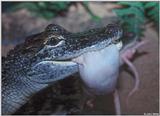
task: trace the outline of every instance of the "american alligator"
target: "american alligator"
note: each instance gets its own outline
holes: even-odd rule
[[[28,101],[30,97],[34,94],[59,80],[61,80],[79,71],[80,61],[76,59],[90,52],[97,52],[102,50],[112,45],[119,45],[116,43],[120,43],[122,35],[122,29],[118,25],[112,24],[107,25],[106,27],[93,29],[83,32],[76,33],[72,33],[57,25],[53,24],[47,26],[43,32],[33,35],[27,38],[23,44],[18,45],[12,50],[8,53],[7,57],[2,60],[2,114],[11,114],[15,112],[19,108]],[[138,46],[132,43],[129,47],[134,51]],[[126,57],[126,55],[121,55],[123,56],[121,62],[125,62],[128,64]],[[136,72],[131,63],[131,67],[136,74]],[[128,46],[123,48],[127,51]],[[122,49],[121,53],[125,53]],[[119,65],[116,68],[118,71]],[[117,60],[120,60],[119,56]],[[131,56],[134,54],[132,52]]]
[[[68,76],[78,72],[78,67],[77,63],[72,62],[72,59],[77,57],[87,52],[99,50],[104,48],[110,44],[115,43],[119,40],[122,35],[122,31],[120,27],[116,25],[111,24],[106,26],[106,27],[88,30],[88,31],[77,33],[71,33],[59,26],[54,24],[50,24],[52,25],[47,26],[44,32],[39,33],[31,36],[27,38],[23,44],[18,45],[12,50],[8,53],[7,57],[2,59],[2,114],[11,114],[13,113],[28,100],[30,96],[41,90],[56,81],[63,79]]]

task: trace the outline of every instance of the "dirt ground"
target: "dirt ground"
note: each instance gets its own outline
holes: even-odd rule
[[[116,21],[116,18],[110,18],[116,15],[109,10],[115,5],[104,3],[103,4],[92,2],[88,5],[90,5],[91,9],[94,13],[103,19],[99,22],[95,22],[91,20],[89,15],[86,12],[79,4],[76,9],[73,5],[70,9],[68,13],[65,17],[57,17],[49,21],[35,17],[25,10],[21,10],[17,12],[13,13],[8,13],[2,14],[2,55],[5,56],[9,50],[19,43],[24,41],[24,37],[31,34],[42,31],[48,24],[53,23],[58,24],[62,26],[72,32],[76,32],[85,30],[89,28],[100,27],[108,24],[108,23]],[[142,52],[144,51],[148,53],[134,59],[134,65],[136,66],[140,76],[140,86],[139,91],[137,91],[130,99],[128,108],[125,103],[127,95],[134,85],[133,77],[127,73],[124,69],[120,75],[119,82],[119,88],[120,98],[121,102],[122,114],[134,114],[155,113],[159,113],[159,40],[158,35],[155,30],[148,26],[146,26],[145,35],[142,39],[149,40],[148,44],[140,48],[139,51]],[[109,111],[110,112],[114,112],[114,107],[113,102],[110,102],[112,98],[112,94],[107,96],[99,96],[96,100],[96,104],[95,108],[86,110],[84,114],[105,114]]]

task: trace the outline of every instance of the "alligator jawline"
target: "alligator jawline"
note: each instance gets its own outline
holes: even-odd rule
[[[74,59],[80,56],[81,56],[80,54],[79,56],[76,57],[70,58],[69,59],[63,59],[63,60],[53,60],[53,62],[56,62],[56,63],[70,63],[70,62],[73,62],[73,59]],[[117,46],[118,50],[120,50],[122,47],[123,46],[122,41],[119,41],[118,43],[115,43],[116,46]],[[93,51],[89,51],[89,52],[93,52],[93,51],[100,51],[100,50],[104,49],[103,47],[102,49],[94,50]],[[83,55],[83,54],[82,54]]]

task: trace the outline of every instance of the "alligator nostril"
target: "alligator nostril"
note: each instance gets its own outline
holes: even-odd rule
[[[120,32],[121,34],[122,30],[120,26],[116,24],[108,24],[106,27],[105,33],[110,35],[111,36],[118,36],[119,34]]]

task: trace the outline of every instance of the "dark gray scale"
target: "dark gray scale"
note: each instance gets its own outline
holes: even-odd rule
[[[60,26],[55,24],[51,24],[49,25],[45,28],[44,34],[45,33],[48,37],[49,38],[53,36],[53,35],[60,36],[70,35],[71,33],[67,31],[67,30]],[[56,38],[55,37],[55,39],[56,39]]]
[[[108,25],[107,26],[107,27],[100,28],[94,29],[92,29],[88,31],[80,33],[73,33],[72,35],[68,36],[66,36],[67,40],[66,41],[66,45],[67,43],[66,47],[68,46],[67,50],[71,50],[69,51],[75,50],[79,50],[85,48],[87,46],[91,46],[96,44],[97,42],[97,44],[103,41],[108,38],[109,39],[114,38],[112,37],[117,37],[117,33],[119,32],[120,33],[122,31],[121,28],[115,25],[110,25],[112,24]],[[120,34],[119,36],[121,36]],[[70,39],[71,38],[73,39]],[[71,45],[73,46],[70,46]]]

